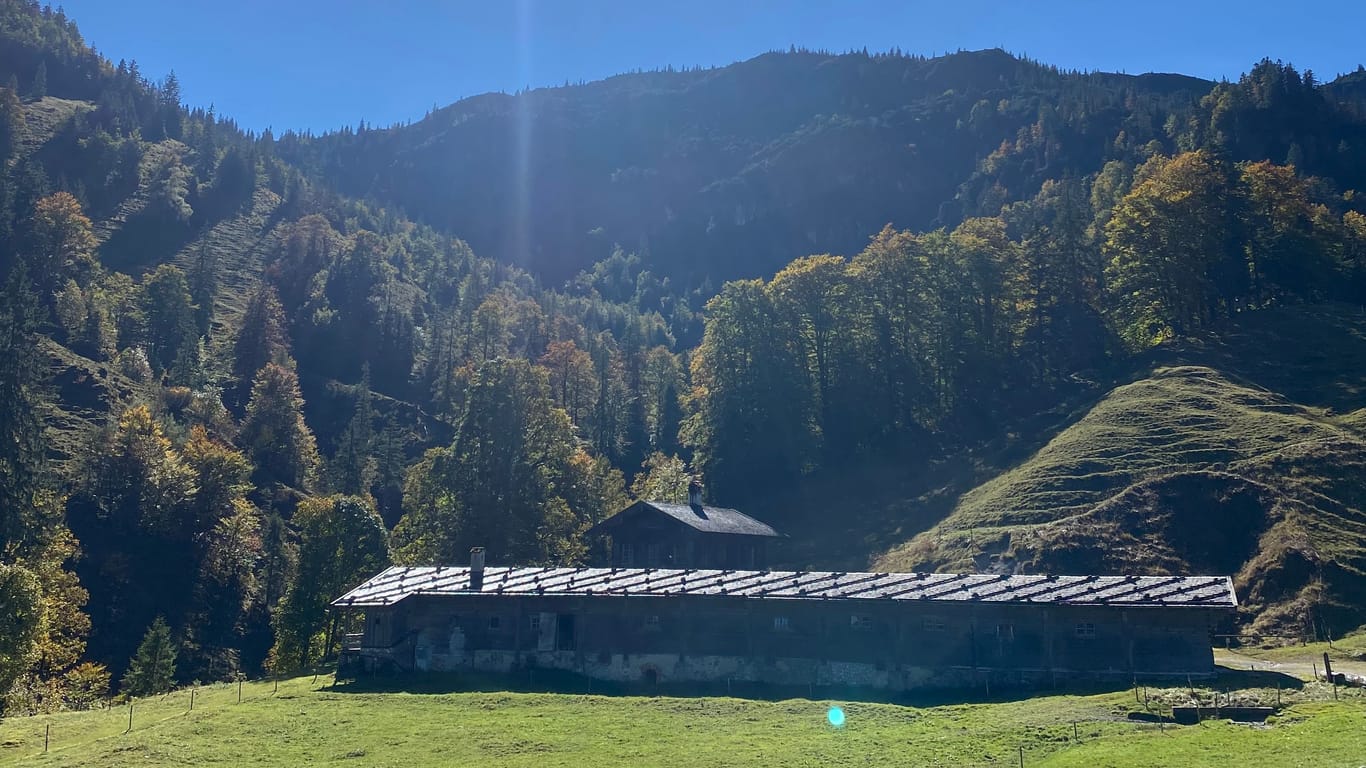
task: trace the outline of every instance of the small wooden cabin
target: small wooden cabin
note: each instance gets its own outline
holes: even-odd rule
[[[760,570],[769,566],[770,544],[781,535],[768,525],[736,510],[702,504],[700,486],[693,483],[688,504],[651,501],[638,501],[589,530],[588,536],[610,537],[610,564],[614,567],[744,569]]]

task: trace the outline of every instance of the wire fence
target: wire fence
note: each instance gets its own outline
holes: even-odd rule
[[[1,757],[29,758],[112,739],[121,739],[165,728],[178,722],[191,722],[198,717],[283,696],[293,698],[332,685],[331,671],[296,678],[282,679],[243,680],[185,687],[145,698],[104,701],[95,711],[103,713],[96,718],[71,718],[69,713],[6,719],[0,732],[0,744]],[[1147,732],[1176,735],[1192,723],[1182,716],[1193,716],[1196,723],[1206,719],[1255,721],[1294,703],[1339,700],[1344,694],[1366,702],[1366,690],[1342,689],[1326,680],[1302,681],[1297,691],[1253,687],[1203,688],[1133,686],[1134,705],[1126,716],[1065,721],[1049,726],[1048,744],[1033,743],[1021,745],[1013,756],[1021,767],[1063,749],[1092,740]]]

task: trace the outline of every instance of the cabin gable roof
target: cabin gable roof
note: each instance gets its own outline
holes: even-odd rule
[[[590,529],[589,534],[610,533],[624,526],[635,524],[644,516],[661,516],[677,522],[703,533],[726,534],[765,537],[781,537],[771,526],[733,509],[699,505],[640,500]]]

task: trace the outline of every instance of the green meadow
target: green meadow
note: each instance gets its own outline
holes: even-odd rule
[[[1285,707],[1264,726],[1211,721],[1188,727],[1133,718],[1165,715],[1190,694],[1185,688],[1035,696],[1016,700],[908,705],[799,699],[761,700],[462,691],[443,693],[354,691],[323,676],[242,685],[218,685],[196,689],[191,712],[189,689],[132,703],[132,730],[127,704],[94,711],[10,719],[0,724],[0,766],[175,766],[204,765],[287,766],[317,764],[360,766],[789,766],[903,765],[989,766],[1067,766],[1208,766],[1223,762],[1269,766],[1357,766],[1366,762],[1366,695],[1341,688],[1335,701],[1330,687],[1277,675],[1237,672],[1224,676],[1235,703],[1272,703],[1279,694]],[[831,706],[841,706],[847,718],[843,727],[832,727],[826,717]],[[1216,692],[1196,690],[1208,702]]]

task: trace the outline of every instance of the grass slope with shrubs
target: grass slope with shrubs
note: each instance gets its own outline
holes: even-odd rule
[[[1233,575],[1246,614],[1256,631],[1299,633],[1348,630],[1366,622],[1366,512],[1366,410],[1351,410],[1366,404],[1366,319],[1357,307],[1301,307],[1256,313],[1215,341],[1189,342],[1156,352],[1152,368],[1112,391],[1022,462],[962,495],[944,520],[880,556],[875,567],[891,570],[918,570],[1081,573],[1209,573]]]

